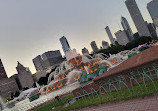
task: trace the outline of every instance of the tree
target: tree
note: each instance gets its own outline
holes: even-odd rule
[[[41,77],[37,83],[40,85],[47,85],[48,77]]]
[[[24,91],[30,89],[28,87],[24,87],[23,90]]]
[[[154,39],[150,37],[140,37],[138,38],[137,38],[130,42],[125,45],[127,46],[116,44],[117,45],[112,45],[111,43],[111,47],[109,47],[106,49],[101,50],[95,53],[103,53],[107,55],[112,54],[116,54],[122,51],[126,50],[130,50],[134,48],[139,46],[140,45],[148,43],[146,44],[148,44]]]
[[[14,96],[17,97],[21,94],[20,93],[19,91],[16,91]]]
[[[15,93],[11,92],[11,100],[14,99],[14,94]]]

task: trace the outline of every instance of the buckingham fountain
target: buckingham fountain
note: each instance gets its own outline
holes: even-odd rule
[[[102,74],[107,71],[126,60],[127,57],[123,57],[125,56],[119,54],[117,55],[110,55],[110,57],[104,54],[100,53],[101,54],[96,54],[92,56],[88,55],[81,55],[77,54],[76,50],[74,48],[73,50],[69,50],[66,54],[67,61],[64,61],[55,71],[50,74],[48,81],[48,85],[45,86],[40,89],[40,93],[43,94],[47,94],[53,91],[58,90],[64,87],[72,86],[76,86],[76,88],[82,85],[82,83],[86,83],[90,81],[96,77]],[[51,79],[53,76],[55,80],[51,81]]]
[[[60,64],[60,66],[56,68],[54,72],[51,73],[48,79],[48,85],[38,87],[40,95],[40,98],[37,99],[31,102],[30,103],[29,99],[27,95],[24,100],[20,101],[12,101],[7,103],[9,104],[13,103],[16,105],[15,106],[9,109],[3,107],[5,106],[1,99],[0,100],[3,105],[0,105],[1,106],[7,111],[24,111],[40,105],[50,100],[59,95],[63,95],[64,94],[72,91],[82,86],[83,85],[85,85],[93,79],[101,75],[107,71],[115,67],[120,64],[124,61],[128,59],[128,55],[132,53],[138,53],[138,49],[123,51],[117,54],[112,55],[108,55],[110,56],[101,53],[99,54],[95,54],[92,56],[91,56],[87,54],[83,55],[77,54],[76,50],[74,48],[73,50],[69,50],[66,54],[66,58],[67,60]],[[51,80],[52,77],[54,77],[54,80]]]

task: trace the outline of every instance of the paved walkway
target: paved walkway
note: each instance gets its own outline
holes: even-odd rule
[[[126,101],[116,102],[118,103],[112,103],[104,105],[100,105],[97,107],[93,107],[85,108],[78,110],[75,111],[158,111],[158,96],[154,96],[152,97],[147,97],[143,99],[134,99]]]

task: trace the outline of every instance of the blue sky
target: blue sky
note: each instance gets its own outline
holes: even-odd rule
[[[131,19],[127,9],[124,3],[124,0],[0,0],[0,58],[1,58],[7,73],[9,77],[10,76],[17,73],[15,68],[17,65],[17,61],[19,61],[25,66],[30,68],[33,74],[35,73],[35,69],[33,64],[32,59],[38,55],[50,50],[60,50],[63,55],[63,53],[59,39],[63,35],[67,37],[71,48],[76,48],[79,53],[81,53],[81,48],[85,47],[92,51],[90,44],[91,41],[95,40],[99,48],[103,39],[104,40],[109,42],[109,40],[104,29],[107,24],[113,33],[119,30],[120,21],[120,17],[122,16],[126,17],[130,24],[134,33],[136,31],[135,27]],[[149,22],[152,22],[148,12],[146,8],[146,4],[151,0],[136,0],[144,18],[146,20]]]

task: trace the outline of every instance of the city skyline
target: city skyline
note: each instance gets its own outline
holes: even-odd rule
[[[124,3],[124,1],[120,0],[116,1],[114,0],[102,1],[104,0],[99,1],[93,0],[88,2],[83,0],[75,2],[70,0],[61,4],[61,1],[56,2],[48,1],[43,4],[43,2],[39,0],[38,7],[34,8],[35,2],[30,6],[30,1],[26,2],[22,2],[16,7],[16,3],[8,4],[10,2],[4,1],[2,2],[0,7],[2,15],[0,22],[2,23],[0,27],[1,31],[0,37],[2,41],[0,43],[0,57],[2,60],[8,76],[10,76],[17,73],[15,67],[18,60],[23,64],[31,69],[32,73],[35,73],[35,69],[32,60],[34,57],[46,51],[53,50],[58,50],[58,49],[62,52],[62,47],[58,39],[63,35],[67,37],[72,48],[76,48],[77,52],[81,53],[83,46],[87,48],[91,52],[92,50],[90,44],[91,41],[96,41],[98,47],[101,46],[102,39],[109,42],[109,40],[104,29],[106,25],[110,26],[113,35],[119,28],[118,24],[117,24],[120,20],[121,15],[127,18],[131,27],[133,32],[137,31],[131,19],[127,9]],[[138,6],[145,20],[152,22],[148,12],[147,13],[146,4],[151,1],[146,0],[137,1]],[[57,18],[63,17],[67,15],[67,13],[70,17],[61,18],[58,22]],[[112,13],[109,13],[109,8],[112,8]],[[110,7],[107,5],[114,5],[115,8]],[[42,7],[40,6],[44,6],[43,10],[38,10]],[[50,14],[54,14],[59,16],[50,16]],[[19,8],[22,8],[23,4],[24,6],[21,12]],[[7,8],[10,8],[6,10],[6,13],[2,12]],[[57,9],[53,11],[53,6]],[[57,12],[58,8],[63,8]],[[54,5],[55,3],[58,7],[55,7]],[[72,7],[75,11],[71,11]],[[64,7],[67,10],[63,11]],[[46,22],[47,19],[50,23]],[[27,14],[23,14],[24,11]],[[25,3],[29,6],[24,5]],[[14,9],[11,11],[12,7]],[[42,11],[42,16],[40,15]],[[66,14],[63,12],[67,12]],[[120,10],[117,9],[120,8]]]

